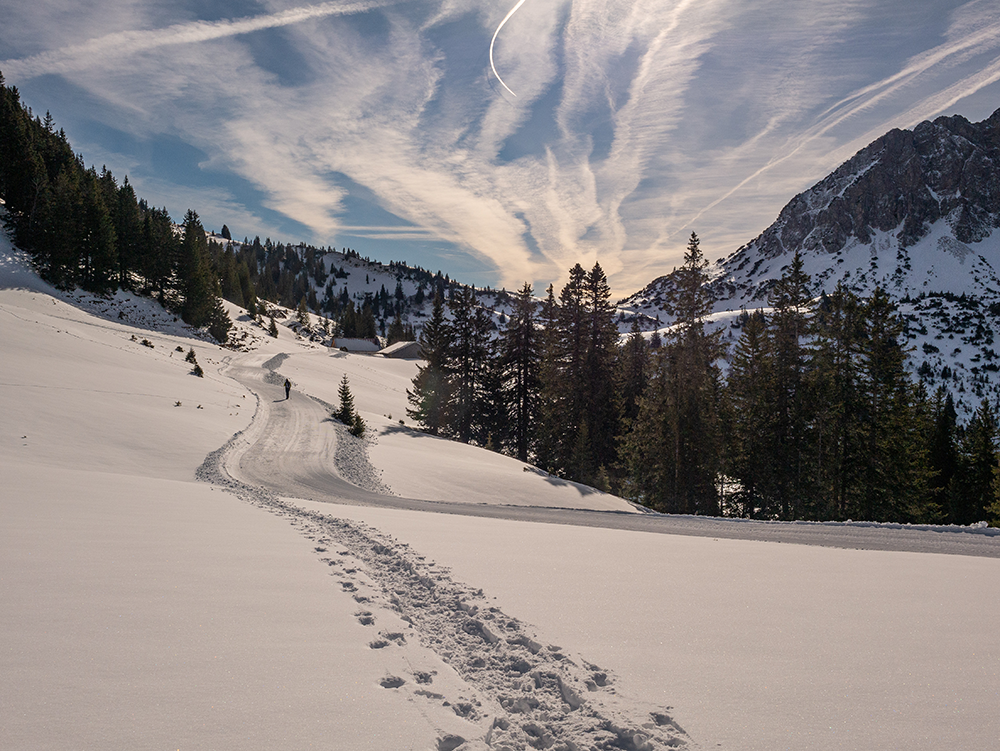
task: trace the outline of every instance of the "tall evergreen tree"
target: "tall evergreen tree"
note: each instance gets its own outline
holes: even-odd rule
[[[809,495],[808,450],[809,402],[805,377],[810,355],[806,343],[811,323],[812,303],[808,287],[810,279],[804,272],[800,253],[796,250],[789,268],[773,288],[769,300],[772,310],[771,324],[773,397],[774,401],[774,442],[772,460],[775,471],[774,486],[780,517],[784,519],[799,518],[801,501]]]
[[[628,464],[630,492],[643,502],[665,511],[676,513],[718,514],[720,507],[718,482],[722,466],[721,375],[715,361],[722,355],[721,332],[709,333],[705,330],[705,318],[711,309],[712,301],[705,286],[707,262],[704,258],[697,235],[692,232],[682,267],[674,272],[670,303],[675,315],[675,322],[664,345],[656,355],[654,370],[646,396],[642,399],[638,417],[625,443],[626,460]]]
[[[444,315],[444,304],[441,295],[435,295],[430,321],[423,327],[420,339],[423,356],[425,363],[419,366],[412,384],[412,390],[407,390],[408,401],[411,406],[407,408],[407,414],[431,434],[437,435],[447,427],[447,406],[449,398],[448,360],[451,343],[451,332]]]
[[[603,490],[611,490],[603,479],[617,462],[617,449],[616,442],[619,431],[620,412],[615,387],[619,335],[614,320],[614,307],[611,302],[611,291],[604,272],[598,262],[585,276],[585,304],[587,336],[583,377],[581,385],[581,402],[588,406],[584,413],[588,443],[585,456],[580,457],[578,475],[588,483],[603,485]]]
[[[220,342],[226,342],[231,323],[220,301],[221,292],[217,278],[212,275],[208,257],[208,249],[204,230],[196,211],[188,210],[185,218],[178,273],[178,279],[183,298],[181,314],[186,323],[196,327],[208,327],[211,334]]]
[[[948,522],[954,518],[950,495],[952,481],[959,469],[958,444],[958,417],[951,394],[941,386],[935,394],[931,415],[933,425],[928,448],[928,458],[931,475],[929,481],[929,491],[932,502],[945,514]]]
[[[839,284],[831,296],[822,296],[816,312],[813,329],[816,344],[807,379],[807,389],[813,404],[810,414],[813,424],[810,446],[811,481],[808,486],[814,494],[804,502],[803,512],[808,518],[845,520],[851,513],[852,495],[860,480],[865,448],[860,436],[860,420],[862,413],[859,390],[859,361],[864,329],[863,311],[857,297]]]
[[[745,518],[767,518],[774,513],[770,466],[773,430],[773,413],[770,386],[771,381],[767,324],[763,312],[757,311],[746,316],[730,364],[727,393],[729,422],[727,458],[727,473],[734,481],[727,503],[732,514]]]
[[[637,317],[632,320],[629,336],[620,351],[616,380],[618,395],[619,408],[622,424],[626,428],[630,427],[638,414],[640,401],[645,391],[649,378],[651,363],[649,344],[643,335]]]
[[[502,354],[510,416],[509,447],[520,461],[527,462],[536,442],[536,426],[539,415],[540,357],[536,317],[531,285],[525,282],[515,299],[514,306],[503,335]]]
[[[489,342],[492,323],[487,314],[478,306],[474,292],[469,287],[455,291],[448,304],[452,315],[446,372],[450,381],[447,426],[448,433],[467,443],[480,433],[479,428],[480,416],[484,411],[484,382],[489,361]]]
[[[561,370],[559,347],[559,307],[555,297],[554,285],[550,284],[546,290],[546,295],[540,307],[538,316],[539,332],[539,408],[536,429],[536,437],[535,464],[549,473],[556,470],[556,449],[561,432],[559,428],[559,412],[560,402],[555,398]]]
[[[862,477],[852,518],[880,521],[925,521],[933,511],[928,505],[928,470],[925,438],[921,433],[924,426],[919,419],[915,391],[905,367],[906,355],[903,345],[903,323],[885,291],[877,288],[863,307],[866,334],[860,346],[859,404],[863,420],[860,430],[865,460]]]
[[[951,482],[948,514],[950,523],[965,525],[987,520],[994,494],[993,490],[994,478],[998,464],[997,449],[998,428],[996,415],[988,401],[984,398],[962,433],[957,471]]]
[[[569,280],[560,292],[558,305],[543,306],[543,315],[554,314],[554,321],[546,321],[544,358],[547,365],[542,372],[543,426],[546,442],[548,469],[561,476],[575,478],[587,446],[587,440],[581,435],[586,431],[583,395],[583,383],[585,375],[587,334],[585,300],[586,272],[579,263],[570,270]]]

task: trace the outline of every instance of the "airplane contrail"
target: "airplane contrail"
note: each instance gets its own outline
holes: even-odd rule
[[[267,15],[211,22],[199,21],[176,24],[162,29],[121,31],[61,49],[42,52],[27,58],[3,60],[0,66],[9,79],[28,78],[49,73],[64,73],[88,68],[108,60],[167,46],[202,42],[300,23],[307,20],[333,16],[342,16],[362,13],[399,2],[404,0],[362,0],[353,2],[329,2],[293,8]]]
[[[494,33],[489,48],[489,57],[491,69],[499,82],[511,95],[516,97],[516,95],[506,84],[500,76],[496,69],[493,55],[495,42],[502,28],[518,9],[524,4],[525,0],[518,0],[514,7],[509,11],[500,23]]]

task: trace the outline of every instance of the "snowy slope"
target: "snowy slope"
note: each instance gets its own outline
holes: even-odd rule
[[[62,295],[44,287],[7,246],[0,246],[0,656],[0,748],[18,749],[85,747],[436,749],[526,748],[575,742],[582,748],[898,749],[991,748],[1000,732],[994,701],[1000,690],[995,626],[1000,607],[1000,539],[976,530],[873,530],[917,541],[911,553],[728,539],[721,534],[810,531],[815,542],[841,528],[818,525],[726,525],[717,536],[682,536],[572,522],[602,496],[555,485],[507,459],[415,435],[398,423],[412,363],[330,353],[282,328],[278,341],[263,336],[252,352],[220,350],[165,319],[138,327],[118,319],[114,305]],[[317,441],[332,452],[327,474],[341,478],[340,495],[300,502],[224,476],[227,456],[239,464],[273,439],[266,416],[285,419],[297,441]],[[356,488],[336,456],[341,436],[321,415],[345,372],[378,442],[351,461],[371,464],[397,500],[479,507],[503,515],[544,510],[557,524],[371,506],[378,494]],[[978,556],[918,552],[949,536],[974,536],[987,545]],[[193,377],[178,348],[194,348],[207,378]],[[656,520],[620,504],[609,521]],[[278,454],[272,459],[292,468],[315,457]],[[290,400],[268,374],[290,377],[295,386]],[[249,390],[232,376],[255,372]],[[194,481],[215,472],[216,484]]]
[[[730,312],[767,308],[770,289],[788,268],[795,251],[799,251],[814,294],[832,293],[839,284],[865,298],[878,286],[895,300],[908,325],[907,336],[912,347],[910,365],[932,392],[941,384],[950,389],[960,412],[969,415],[984,397],[1000,406],[1000,362],[994,341],[1000,305],[1000,141],[1000,110],[982,123],[944,117],[918,125],[913,131],[894,130],[874,142],[824,179],[789,202],[772,225],[751,242],[711,266],[709,276],[717,316],[726,317]],[[646,329],[667,325],[673,320],[667,301],[673,278],[666,274],[619,305],[630,316],[639,316]]]

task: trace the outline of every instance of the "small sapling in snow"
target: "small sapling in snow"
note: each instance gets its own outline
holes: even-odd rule
[[[191,363],[193,366],[191,373],[199,377],[204,377],[204,372],[200,365],[197,362],[195,353],[192,346],[185,358],[186,362]]]

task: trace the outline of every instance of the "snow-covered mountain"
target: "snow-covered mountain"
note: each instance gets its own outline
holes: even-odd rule
[[[958,115],[922,122],[911,131],[894,129],[870,144],[816,185],[793,198],[761,235],[710,267],[716,314],[767,307],[769,290],[788,268],[794,253],[799,250],[815,294],[832,292],[839,283],[864,297],[880,286],[893,297],[906,321],[912,346],[911,364],[932,389],[938,384],[949,386],[964,412],[972,409],[984,395],[997,401],[1000,364],[994,341],[1000,308],[1000,140],[999,110],[986,120],[975,124]],[[669,323],[672,317],[666,300],[672,279],[668,273],[619,305],[632,314]]]

